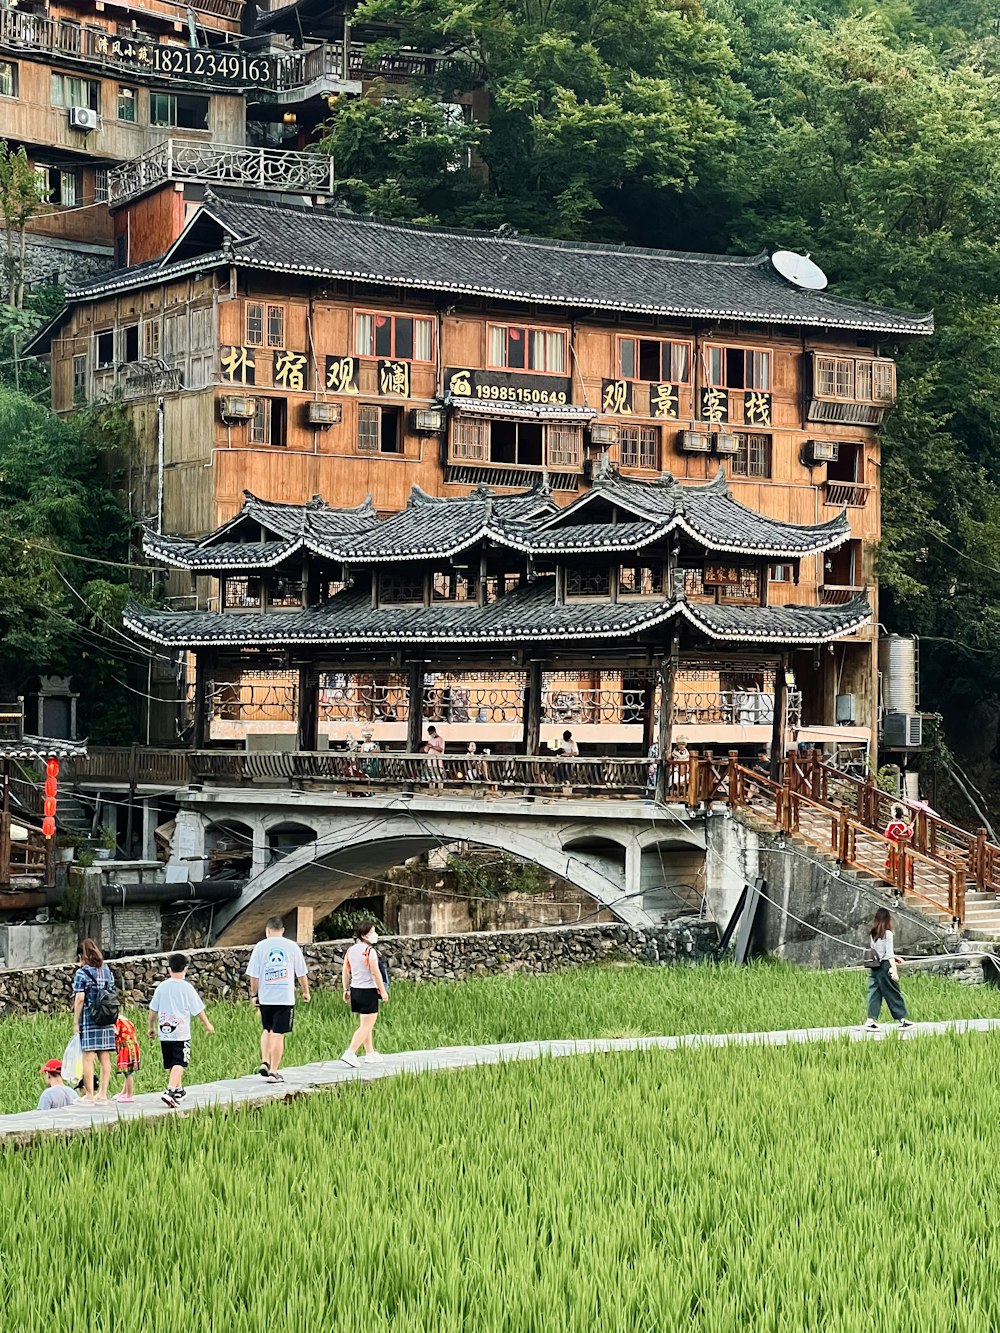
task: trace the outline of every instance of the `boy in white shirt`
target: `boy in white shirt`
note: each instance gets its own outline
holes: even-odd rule
[[[184,1070],[189,1064],[191,1036],[191,1017],[198,1017],[209,1034],[214,1033],[214,1028],[206,1016],[204,1004],[195,989],[185,978],[188,959],[183,953],[173,953],[168,960],[169,978],[158,985],[149,1003],[149,1039],[159,1036],[164,1069],[168,1071],[168,1085],[161,1099],[170,1107],[177,1107],[185,1094],[181,1086]]]

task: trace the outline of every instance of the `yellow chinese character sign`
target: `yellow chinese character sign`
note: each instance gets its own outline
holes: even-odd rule
[[[273,385],[291,390],[304,390],[308,388],[308,360],[306,355],[290,351],[275,351],[273,361]]]
[[[699,419],[714,424],[726,423],[729,419],[728,395],[725,389],[718,387],[701,388],[700,396]]]
[[[356,358],[348,356],[343,357],[327,356],[326,361],[326,374],[325,386],[328,392],[343,394],[358,394],[359,390],[358,381],[358,364]]]
[[[220,349],[222,376],[226,382],[248,386],[255,385],[255,360],[253,348],[230,346],[224,346]]]
[[[650,387],[650,415],[655,418],[675,420],[679,418],[679,390],[677,385],[670,383],[652,383]]]
[[[410,367],[408,362],[380,360],[378,364],[379,388],[379,394],[406,397],[410,397]]]
[[[604,379],[602,383],[601,412],[606,415],[633,415],[633,386],[631,382],[626,380],[614,380]]]
[[[746,391],[744,395],[744,423],[748,425],[767,426],[772,425],[772,399],[769,393],[758,391]]]

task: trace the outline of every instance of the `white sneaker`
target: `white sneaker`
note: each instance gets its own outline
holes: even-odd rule
[[[360,1067],[360,1062],[358,1056],[348,1048],[342,1055],[341,1060],[349,1066],[356,1069]]]
[[[869,1031],[877,1031],[879,1026],[877,1021],[873,1019],[868,1019],[864,1025],[864,1030]]]
[[[912,1021],[907,1018],[900,1019],[898,1025],[901,1030],[906,1030],[911,1028],[915,1025]]]
[[[379,1064],[384,1063],[384,1059],[381,1053],[374,1050],[366,1054],[366,1063],[370,1063]]]

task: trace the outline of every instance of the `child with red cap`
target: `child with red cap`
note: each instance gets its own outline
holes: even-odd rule
[[[46,1085],[45,1090],[41,1093],[37,1106],[38,1110],[64,1109],[78,1101],[77,1093],[63,1083],[61,1060],[51,1059],[40,1068],[39,1073]]]

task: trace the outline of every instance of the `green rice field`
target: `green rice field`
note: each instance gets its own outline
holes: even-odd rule
[[[395,1079],[250,1111],[198,1115],[0,1153],[0,1290],[5,1330],[115,1333],[219,1333],[352,1333],[360,1327],[411,1333],[650,1333],[666,1330],[856,1333],[984,1332],[1000,1323],[994,1145],[1000,1078],[997,1037],[972,1034],[902,1041],[602,1055]]]
[[[376,1045],[385,1052],[522,1040],[772,1030],[785,1028],[852,1025],[863,1021],[866,976],[860,972],[810,972],[771,962],[747,967],[650,968],[631,966],[578,969],[542,977],[510,976],[435,983],[395,982],[376,1029]],[[32,1016],[0,1022],[0,1114],[32,1108],[42,1087],[36,1071],[46,1059],[61,1055],[73,1028],[69,1014]],[[208,1011],[217,1032],[210,1037],[195,1023],[188,1084],[244,1075],[257,1069],[259,1018],[249,1002],[212,1004]],[[309,1006],[298,1005],[295,1030],[286,1043],[286,1066],[339,1057],[355,1025],[338,992],[320,991]],[[989,987],[966,988],[946,979],[907,974],[903,968],[902,983],[914,1019],[925,1020],[965,1017],[1000,1017],[1000,991]],[[155,1091],[163,1087],[158,1044],[145,1040],[146,1013],[132,1012],[145,1057],[136,1091]]]

